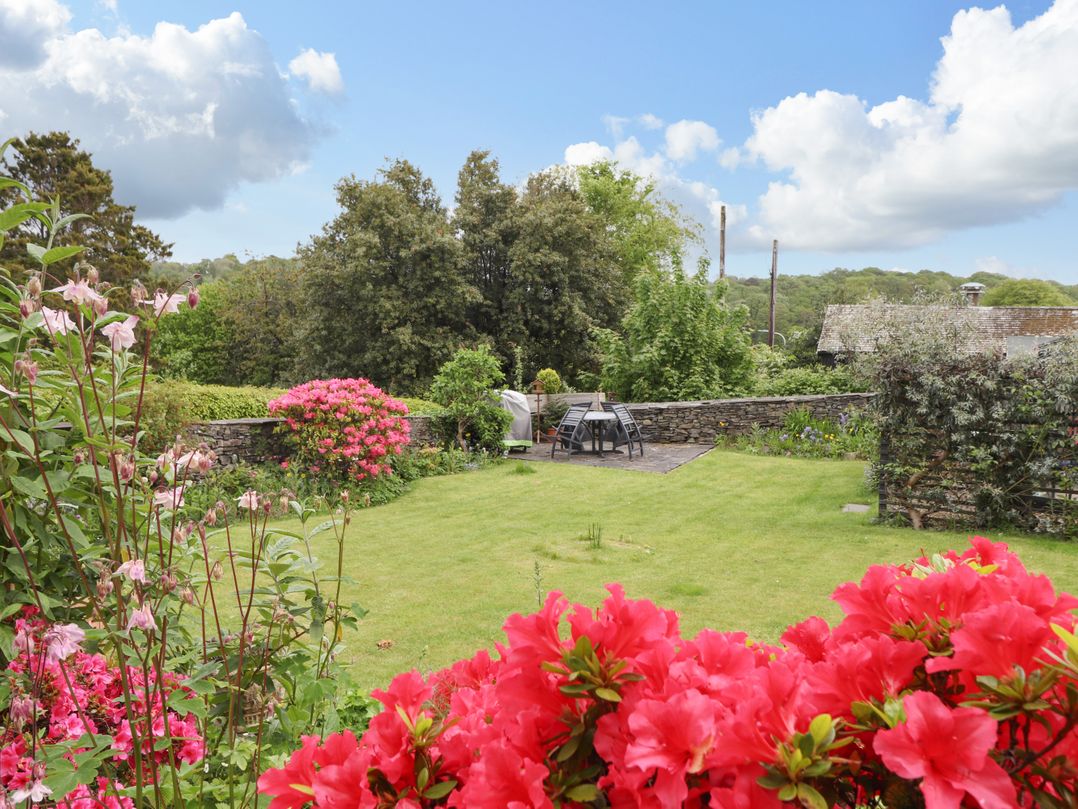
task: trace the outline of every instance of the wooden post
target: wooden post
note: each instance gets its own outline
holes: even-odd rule
[[[720,215],[720,234],[719,257],[719,278],[722,279],[725,277],[725,252],[726,230],[726,206],[722,204]]]
[[[777,240],[773,240],[772,259],[771,265],[770,286],[769,322],[768,329],[768,343],[769,347],[774,347],[775,330],[776,287],[777,277]]]

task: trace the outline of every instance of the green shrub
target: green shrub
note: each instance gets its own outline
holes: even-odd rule
[[[410,415],[434,416],[442,414],[444,410],[442,406],[434,402],[418,398],[404,397],[397,396],[396,399],[404,403],[407,407]]]
[[[544,368],[538,372],[536,379],[543,384],[543,392],[549,394],[556,394],[564,392],[565,388],[562,379],[556,370],[549,368]]]
[[[267,403],[282,394],[282,390],[267,388],[203,385],[177,380],[148,383],[145,393],[140,428],[147,434],[144,440],[149,450],[158,451],[172,441],[187,426],[195,422],[244,418],[263,418],[268,416]]]
[[[441,367],[431,387],[431,398],[445,408],[444,414],[435,419],[435,428],[447,441],[454,442],[460,447],[500,453],[505,434],[512,419],[508,411],[501,407],[497,392],[504,383],[504,376],[498,359],[483,345],[476,349],[461,349]]]

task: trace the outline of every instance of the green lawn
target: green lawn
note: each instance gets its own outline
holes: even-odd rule
[[[845,502],[875,503],[863,480],[863,463],[760,457],[716,450],[666,475],[544,463],[529,464],[535,474],[516,474],[517,461],[462,475],[422,480],[396,502],[358,512],[349,533],[346,568],[355,581],[341,601],[361,603],[370,612],[348,641],[346,659],[357,682],[364,687],[383,685],[395,674],[416,666],[423,670],[438,668],[502,639],[500,628],[507,614],[536,608],[535,563],[539,564],[543,590],[559,589],[572,598],[594,606],[603,597],[603,583],[621,581],[631,597],[647,597],[680,613],[683,631],[691,634],[701,628],[741,629],[760,639],[775,640],[787,624],[816,613],[832,621],[839,613],[828,597],[837,584],[860,575],[873,562],[906,560],[922,551],[964,546],[966,533],[923,532],[872,525],[871,515],[839,512]],[[1078,591],[1078,544],[1032,537],[994,535],[1009,542],[1031,568],[1050,574],[1061,589]],[[316,539],[316,553],[327,562],[335,557],[335,543],[323,536]],[[601,548],[593,550],[584,536],[596,523],[602,530]]]

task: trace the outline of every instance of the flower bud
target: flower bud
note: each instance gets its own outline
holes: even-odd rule
[[[27,299],[22,299],[19,303],[19,309],[21,317],[27,318],[37,310],[37,305],[33,300]]]
[[[159,581],[161,587],[164,593],[170,593],[176,588],[178,581],[170,572],[166,571],[161,574]]]
[[[180,597],[183,602],[188,605],[194,605],[196,600],[194,591],[189,587],[184,587],[180,593]]]
[[[198,306],[200,299],[200,294],[197,287],[192,287],[188,293],[187,300],[188,305],[192,310]]]
[[[97,268],[91,265],[84,265],[87,267],[86,272],[86,281],[91,285],[95,285],[99,282],[100,278]]]
[[[147,299],[147,291],[144,285],[139,281],[135,281],[131,289],[131,296],[132,300],[135,304],[139,304],[143,302]]]
[[[97,596],[101,599],[105,599],[112,593],[114,586],[111,578],[101,578],[96,585],[96,590]]]
[[[98,317],[103,317],[108,311],[108,299],[101,297],[94,300],[92,306],[93,306],[93,310]]]
[[[39,276],[35,275],[30,277],[27,283],[27,292],[30,296],[35,298],[41,294],[42,290],[42,283]]]
[[[81,449],[76,451],[73,455],[73,463],[76,465],[81,465],[85,463],[87,457],[85,452]]]
[[[223,575],[223,568],[220,562],[216,561],[212,567],[211,572],[211,578],[216,581],[221,579]]]
[[[16,361],[14,367],[16,371],[22,373],[26,378],[28,383],[32,385],[36,383],[38,372],[38,365],[34,362],[28,359],[21,359]]]
[[[214,526],[217,524],[218,516],[216,509],[210,508],[204,516],[203,521],[205,525]]]

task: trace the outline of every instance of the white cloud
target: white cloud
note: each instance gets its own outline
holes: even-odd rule
[[[93,154],[97,164],[112,171],[118,201],[138,206],[139,215],[148,218],[174,218],[196,208],[219,209],[230,191],[245,182],[256,182],[284,176],[304,165],[315,137],[314,129],[302,116],[261,34],[248,28],[240,13],[213,20],[192,31],[180,25],[160,22],[148,37],[122,30],[110,38],[94,28],[70,32],[53,21],[50,38],[44,40],[45,59],[37,64],[0,65],[0,113],[10,134],[66,128]],[[65,19],[66,9],[38,0],[34,6],[53,10],[50,20]],[[0,8],[12,8],[12,0],[0,0]]]
[[[620,138],[626,125],[630,123],[631,119],[626,117],[607,114],[602,117],[602,121],[605,128],[616,138]]]
[[[743,159],[742,155],[739,149],[735,147],[729,147],[721,152],[719,156],[719,164],[724,168],[731,171],[737,168],[741,163]]]
[[[0,0],[0,70],[6,67],[25,69],[35,67],[47,58],[45,43],[62,32],[71,18],[70,10],[54,0]]]
[[[857,97],[827,90],[790,97],[753,116],[754,132],[745,145],[747,154],[788,177],[771,183],[760,201],[759,223],[751,232],[760,243],[774,235],[791,248],[846,250],[914,246],[934,242],[953,230],[1021,219],[1057,203],[1066,190],[1078,187],[1078,83],[1064,77],[1078,75],[1078,0],[1059,0],[1046,13],[1016,28],[1004,6],[988,11],[976,8],[956,13],[926,101],[902,97],[871,107]]]
[[[589,165],[595,162],[613,160],[613,153],[611,149],[594,141],[589,141],[570,145],[564,150],[564,159],[565,163],[572,166]]]
[[[978,257],[974,262],[974,272],[984,272],[1004,275],[1016,278],[1024,278],[1033,277],[1037,274],[1027,269],[1017,267],[1009,262],[992,254],[992,256]]]
[[[703,121],[682,120],[668,126],[665,131],[666,154],[670,159],[681,162],[687,162],[695,159],[699,151],[712,151],[718,148],[721,142],[715,129]]]
[[[339,94],[343,92],[344,85],[334,53],[320,52],[307,48],[289,62],[289,71],[294,75],[305,79],[309,87],[312,91],[330,94]]]
[[[661,129],[664,125],[664,121],[660,118],[650,113],[645,113],[638,116],[637,120],[644,129],[653,130]]]

